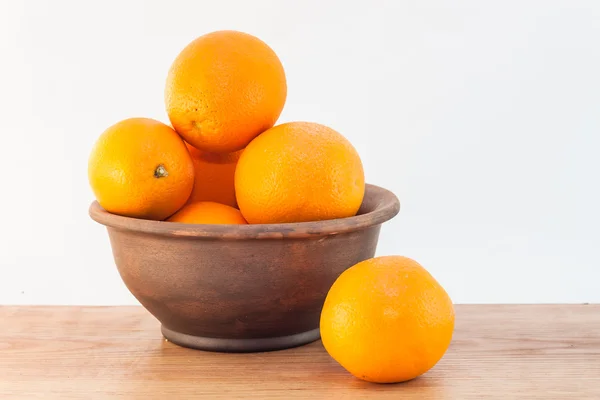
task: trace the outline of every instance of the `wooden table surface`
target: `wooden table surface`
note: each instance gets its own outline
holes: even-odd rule
[[[0,399],[100,399],[109,398],[177,400],[199,398],[222,399],[249,398],[270,399],[279,398],[346,399],[378,398],[413,399],[482,399],[489,398],[600,399],[600,305],[457,305],[457,326],[451,347],[439,364],[423,376],[407,383],[382,385],[359,381],[347,373],[328,356],[319,342],[295,349],[260,354],[225,354],[204,352],[177,347],[161,338],[158,322],[140,307],[0,307]]]

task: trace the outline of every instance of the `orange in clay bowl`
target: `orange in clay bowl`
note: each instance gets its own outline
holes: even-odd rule
[[[161,322],[163,337],[181,346],[211,351],[240,352],[269,351],[299,346],[319,339],[320,313],[328,290],[339,275],[354,264],[374,256],[382,223],[392,219],[399,211],[399,201],[391,191],[372,185],[367,185],[364,199],[357,216],[340,219],[298,223],[251,225],[196,225],[136,219],[108,213],[96,201],[91,204],[90,217],[107,227],[115,262],[125,285],[146,309]]]

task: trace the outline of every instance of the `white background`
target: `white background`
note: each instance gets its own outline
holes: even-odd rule
[[[163,86],[171,61],[187,43],[199,35],[222,28],[246,31],[263,39],[278,53],[287,71],[289,94],[281,121],[306,120],[327,124],[350,138],[362,156],[368,181],[395,191],[403,206],[398,217],[383,227],[378,254],[403,254],[418,260],[445,286],[455,302],[600,302],[600,2],[590,1],[352,1],[63,1],[31,1],[0,1],[0,304],[135,304],[117,274],[105,229],[88,218],[86,209],[93,198],[87,182],[87,157],[96,138],[106,127],[126,117],[145,116],[167,121],[163,103]]]

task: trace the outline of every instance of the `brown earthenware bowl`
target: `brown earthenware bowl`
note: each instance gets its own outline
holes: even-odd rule
[[[367,185],[364,201],[357,216],[341,219],[301,223],[253,225],[196,225],[136,219],[107,213],[96,201],[90,206],[90,215],[96,221],[107,226],[115,262],[125,284],[142,305],[161,322],[163,335],[172,342],[187,347],[216,351],[241,352],[276,350],[305,344],[318,339],[320,312],[329,288],[342,272],[356,263],[374,256],[381,224],[399,213],[399,201],[393,193],[377,186]]]

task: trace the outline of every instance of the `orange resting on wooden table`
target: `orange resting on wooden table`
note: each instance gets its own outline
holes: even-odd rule
[[[389,383],[410,380],[426,372],[440,360],[448,348],[453,335],[455,316],[452,301],[440,284],[417,261],[401,256],[384,256],[363,261],[343,272],[330,289],[322,311],[320,326],[323,345],[333,358],[356,377],[370,382]]]

